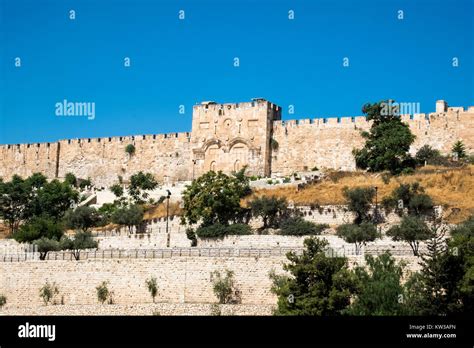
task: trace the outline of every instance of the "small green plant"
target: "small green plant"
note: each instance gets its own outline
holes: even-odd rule
[[[198,242],[197,239],[196,232],[191,228],[187,228],[186,230],[186,234],[187,238],[191,241],[191,245],[192,247],[196,247]]]
[[[290,183],[291,181],[292,180],[288,177],[286,177],[283,179],[283,183]]]
[[[2,309],[2,307],[6,304],[7,300],[6,296],[2,295],[0,295],[0,309]]]
[[[112,294],[109,290],[108,287],[108,281],[105,281],[100,284],[100,285],[96,287],[97,293],[98,301],[103,304],[108,300],[111,305],[113,303]]]
[[[320,169],[316,166],[311,169],[313,171],[317,171]]]
[[[146,280],[146,283],[148,290],[150,293],[154,302],[157,295],[158,290],[157,285],[157,281],[155,277],[153,277],[151,278]]]
[[[211,280],[213,284],[213,290],[220,304],[236,303],[240,303],[240,297],[238,292],[235,286],[234,279],[234,272],[229,270],[225,270],[226,275],[223,278],[218,270],[211,273]]]
[[[132,144],[128,144],[125,148],[125,152],[129,154],[129,156],[133,156],[131,155],[135,154],[135,152],[136,150],[134,145]]]
[[[465,147],[464,143],[460,140],[459,140],[453,145],[452,150],[452,152],[456,159],[461,160],[465,158],[466,158],[467,154],[466,155]]]
[[[270,180],[267,180],[267,184],[271,185],[275,184],[274,183],[272,179],[268,179]]]
[[[279,143],[274,139],[272,137],[271,142],[271,146],[272,150],[277,151],[279,147]]]
[[[46,306],[51,300],[52,300],[55,295],[59,293],[59,292],[58,288],[55,283],[49,284],[48,280],[40,290],[40,296],[43,300]]]
[[[158,310],[154,310],[152,313],[153,316],[161,316],[161,314]]]
[[[210,314],[212,316],[221,316],[222,314],[222,312],[219,304],[215,303],[211,305]]]

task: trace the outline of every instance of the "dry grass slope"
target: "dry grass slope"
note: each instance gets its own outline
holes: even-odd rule
[[[265,189],[256,192],[254,196],[275,195],[279,197],[284,197],[298,205],[304,205],[317,204],[321,205],[336,204],[346,204],[342,192],[344,187],[378,186],[379,200],[388,195],[401,183],[408,183],[419,182],[433,199],[437,205],[441,205],[446,209],[445,216],[450,223],[459,223],[474,214],[474,165],[464,167],[458,168],[447,168],[428,166],[418,170],[412,175],[392,177],[386,185],[382,178],[382,174],[378,174],[359,172],[331,172],[326,179],[319,183],[314,184],[300,190],[293,188],[285,188]]]

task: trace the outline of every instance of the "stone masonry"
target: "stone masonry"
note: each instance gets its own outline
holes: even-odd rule
[[[126,179],[138,171],[152,172],[159,181],[166,183],[190,180],[209,170],[222,170],[227,173],[240,169],[246,165],[248,174],[265,176],[276,175],[287,176],[296,171],[310,170],[314,167],[352,170],[356,167],[351,151],[363,146],[364,141],[359,132],[370,129],[370,124],[364,116],[281,121],[281,107],[258,97],[251,102],[220,104],[207,101],[193,107],[192,131],[188,133],[179,133],[65,140],[49,143],[0,145],[0,178],[9,179],[14,173],[24,177],[40,171],[50,178],[63,178],[69,171],[80,178],[91,178],[96,186],[108,186],[116,182],[119,175]],[[437,101],[436,112],[427,114],[401,115],[402,119],[417,137],[411,151],[415,151],[423,145],[428,144],[444,153],[448,153],[455,141],[462,139],[469,153],[474,151],[474,108],[450,107],[443,101]],[[136,149],[135,154],[131,156],[124,151],[127,144],[133,144]]]

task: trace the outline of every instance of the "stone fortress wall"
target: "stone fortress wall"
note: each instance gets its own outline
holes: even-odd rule
[[[36,172],[42,172],[50,178],[62,178],[70,171],[80,178],[91,178],[96,186],[108,186],[117,182],[119,175],[125,179],[139,171],[152,172],[161,182],[170,183],[192,179],[211,169],[227,172],[238,170],[247,165],[249,174],[265,176],[285,176],[301,170],[309,170],[315,167],[354,170],[355,162],[351,153],[353,148],[361,148],[364,142],[360,130],[367,130],[371,127],[364,116],[281,121],[281,107],[262,99],[256,99],[252,102],[225,104],[205,102],[193,108],[192,132],[150,135],[64,140],[50,143],[0,145],[0,177],[7,179],[15,173],[24,177]],[[425,143],[447,154],[456,140],[463,140],[469,152],[474,151],[474,108],[450,107],[443,101],[437,101],[435,113],[408,115],[401,116],[417,137],[411,151],[415,151]],[[136,148],[135,154],[130,156],[124,151],[127,144],[134,144]]]

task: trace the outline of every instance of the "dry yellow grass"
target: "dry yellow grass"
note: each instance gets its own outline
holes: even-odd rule
[[[162,203],[157,206],[153,206],[145,208],[144,219],[147,220],[157,218],[166,217],[166,202]],[[169,215],[172,216],[177,216],[182,214],[182,209],[180,208],[180,204],[176,202],[170,202],[169,207]]]
[[[401,183],[408,183],[419,182],[425,189],[426,193],[430,195],[437,205],[442,205],[445,209],[445,216],[449,222],[456,223],[463,221],[474,214],[474,165],[460,168],[447,168],[428,166],[418,170],[412,175],[392,177],[387,185],[382,181],[382,175],[362,172],[330,173],[328,178],[319,183],[310,185],[299,191],[295,188],[280,188],[259,190],[252,196],[272,195],[284,197],[298,205],[317,204],[321,205],[336,204],[346,204],[342,192],[344,187],[378,186],[379,200],[388,195]]]

